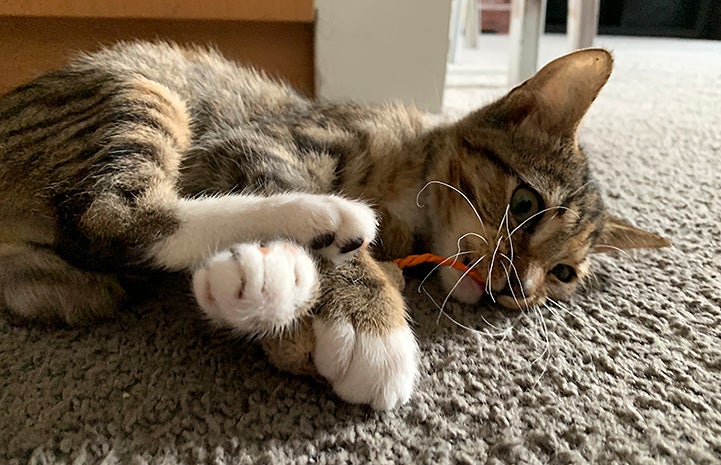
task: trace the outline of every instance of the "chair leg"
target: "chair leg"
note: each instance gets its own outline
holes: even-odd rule
[[[573,50],[591,47],[597,34],[600,0],[568,0],[567,32],[570,49]]]
[[[477,0],[467,0],[465,7],[464,45],[470,48],[476,48],[478,44],[479,20],[479,10]]]
[[[448,63],[455,63],[455,58],[458,38],[460,30],[460,26],[461,14],[464,0],[452,0],[451,5],[451,9],[449,31],[449,46],[447,59]]]
[[[517,84],[533,75],[537,69],[538,50],[539,40],[544,30],[546,6],[547,0],[512,0],[511,19],[510,25],[511,59],[509,70],[509,80],[511,85]]]

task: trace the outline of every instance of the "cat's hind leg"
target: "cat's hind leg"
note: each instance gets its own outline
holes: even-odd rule
[[[247,243],[237,244],[212,256],[193,273],[193,290],[201,308],[212,322],[245,335],[258,336],[278,335],[296,323],[299,318],[307,314],[315,301],[318,289],[318,277],[314,261],[302,247],[289,241],[274,241],[267,244]]]
[[[15,316],[24,320],[45,321],[60,321],[73,325],[101,318],[112,314],[124,297],[124,291],[114,276],[81,270],[70,265],[48,248],[20,244],[0,244],[0,307],[8,310]]]

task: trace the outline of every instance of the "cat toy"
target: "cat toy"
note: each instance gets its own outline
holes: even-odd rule
[[[476,281],[482,288],[486,285],[480,273],[476,269],[472,269],[457,260],[452,260],[448,258],[430,253],[415,255],[410,255],[406,257],[393,260],[393,261],[400,269],[416,266],[425,263],[434,263],[440,266],[449,266],[462,272]]]

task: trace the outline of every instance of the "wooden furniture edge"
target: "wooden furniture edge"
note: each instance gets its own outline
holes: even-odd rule
[[[315,19],[314,0],[210,0],[202,2],[190,2],[182,0],[66,0],[61,2],[52,0],[37,0],[30,2],[26,0],[2,0],[0,4],[0,16],[41,17],[110,18],[179,19],[299,22],[312,23]]]

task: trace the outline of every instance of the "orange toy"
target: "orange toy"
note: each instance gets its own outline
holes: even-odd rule
[[[425,263],[433,263],[444,266],[448,266],[467,274],[483,287],[485,286],[484,281],[480,274],[477,270],[469,268],[459,261],[429,253],[418,255],[411,255],[406,257],[393,260],[394,263],[402,269],[407,267],[411,267]]]

